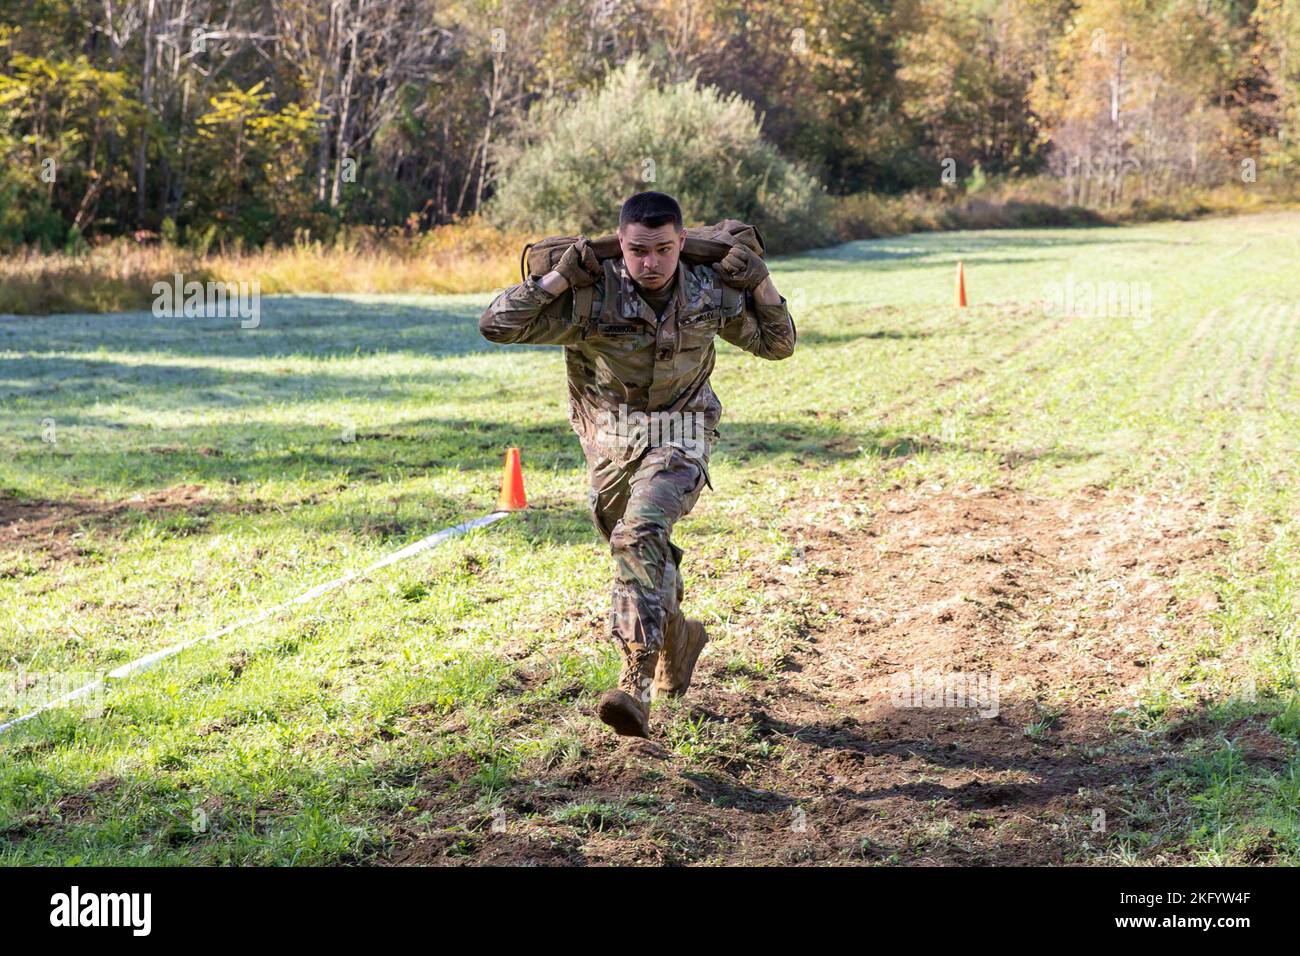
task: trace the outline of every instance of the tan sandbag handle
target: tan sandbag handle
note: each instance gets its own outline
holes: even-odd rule
[[[682,255],[687,258],[708,262],[716,262],[725,257],[732,248],[732,244],[719,240],[699,237],[687,236],[684,245]],[[617,234],[611,234],[590,240],[590,247],[598,260],[605,260],[620,257],[622,253]],[[527,263],[528,253],[535,243],[527,243],[524,248],[521,257],[520,267],[521,281],[527,279],[528,275]]]
[[[520,266],[521,276],[521,281],[526,281],[528,277],[527,270],[527,257],[530,250],[536,243],[530,242],[524,246],[521,256]]]
[[[687,236],[682,253],[686,257],[704,259],[708,261],[717,261],[724,257],[732,248],[732,244],[719,240]],[[617,234],[610,234],[590,241],[591,247],[597,258],[601,260],[620,257],[622,253]]]

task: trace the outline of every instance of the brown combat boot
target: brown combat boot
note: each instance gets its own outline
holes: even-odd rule
[[[606,691],[602,696],[597,707],[597,716],[619,735],[650,737],[649,718],[652,682],[659,653],[634,648],[630,658],[626,654],[617,687]]]
[[[680,630],[670,627],[665,635],[665,645],[659,659],[652,691],[652,697],[668,696],[679,697],[686,694],[698,659],[709,638],[701,622],[687,619]]]

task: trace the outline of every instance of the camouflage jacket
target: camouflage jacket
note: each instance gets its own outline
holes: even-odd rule
[[[596,456],[624,463],[636,459],[649,444],[675,444],[704,463],[716,437],[722,407],[708,380],[715,364],[715,335],[764,359],[789,358],[795,347],[796,330],[784,296],[778,305],[759,304],[750,293],[725,286],[713,266],[678,263],[675,290],[660,318],[637,292],[621,258],[604,261],[605,274],[592,288],[590,314],[579,314],[578,297],[571,288],[557,296],[543,289],[536,274],[497,295],[478,321],[481,335],[496,343],[549,344],[565,346],[571,423],[589,460]]]

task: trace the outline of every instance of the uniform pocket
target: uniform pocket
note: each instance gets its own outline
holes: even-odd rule
[[[718,333],[722,323],[722,313],[720,308],[678,319],[678,327],[681,338],[681,346],[682,350],[699,349],[709,344]]]
[[[715,490],[712,486],[706,462],[696,458],[696,462],[699,466],[703,476],[703,484],[705,484],[709,487],[711,491]]]
[[[688,453],[684,448],[676,447],[673,454],[680,455],[682,459],[697,466],[699,475],[690,493],[692,496],[697,495],[705,485],[714,491],[710,478],[707,463],[705,458]]]

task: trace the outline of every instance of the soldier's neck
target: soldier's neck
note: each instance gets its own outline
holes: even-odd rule
[[[653,291],[637,286],[641,298],[650,308],[657,319],[661,320],[672,299],[675,291],[676,277],[674,276],[673,280],[660,290]]]

